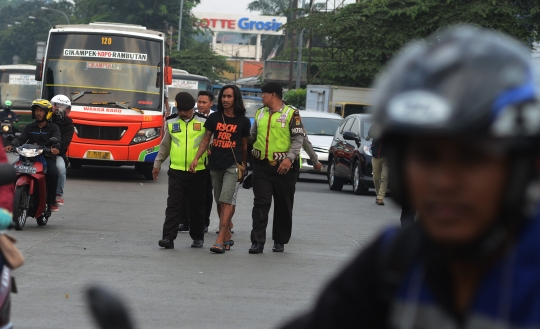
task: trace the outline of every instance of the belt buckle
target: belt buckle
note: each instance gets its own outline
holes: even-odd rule
[[[277,165],[277,161],[273,160],[268,160],[270,166],[276,166]]]

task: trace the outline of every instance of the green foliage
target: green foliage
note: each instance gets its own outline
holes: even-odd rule
[[[305,109],[306,103],[306,89],[294,89],[286,92],[283,97],[284,100],[293,106],[297,108],[304,107]]]
[[[192,48],[179,51],[173,51],[170,58],[170,62],[172,67],[185,70],[191,73],[206,76],[212,81],[218,80],[221,74],[225,72],[234,72],[234,68],[226,63],[226,57],[217,55],[212,50],[209,44],[205,43],[201,43]]]
[[[371,85],[374,78],[391,57],[404,45],[411,40],[427,37],[438,30],[452,25],[465,23],[500,30],[517,38],[529,45],[539,40],[540,36],[535,31],[540,31],[540,2],[532,0],[511,1],[459,0],[370,0],[349,5],[335,13],[320,12],[287,24],[286,29],[306,29],[312,36],[311,62],[309,83],[322,83],[365,87]],[[304,51],[304,61],[309,57],[308,52]]]

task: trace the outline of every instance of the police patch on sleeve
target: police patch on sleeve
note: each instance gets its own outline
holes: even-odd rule
[[[292,136],[299,135],[303,135],[304,133],[304,129],[299,112],[298,110],[294,110],[293,116],[290,123],[291,134]]]

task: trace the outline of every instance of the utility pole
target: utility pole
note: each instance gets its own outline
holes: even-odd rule
[[[172,39],[174,31],[173,33],[173,26],[171,26],[173,25],[169,26],[169,55],[173,54],[172,53],[172,47],[173,39]]]
[[[295,38],[295,30],[293,30],[291,36],[290,63],[289,78],[288,89],[291,90],[293,86],[293,82],[294,62],[294,58]],[[293,4],[293,14],[292,21],[295,21],[297,16],[298,0],[292,0]]]
[[[296,89],[300,89],[302,71],[302,67],[301,63],[302,59],[303,41],[303,34],[304,30],[303,28],[300,32],[298,44],[298,52],[296,80]],[[305,8],[305,0],[302,0],[302,10],[306,9]]]
[[[309,33],[308,46],[308,61],[307,65],[306,82],[307,85],[310,75],[310,71],[312,55],[311,49],[312,51],[312,34],[310,29]],[[310,16],[312,13],[314,1],[312,0],[310,0]]]
[[[180,0],[180,9],[179,20],[178,37],[177,51],[180,51],[181,32],[182,18],[183,14],[183,10],[184,0]]]

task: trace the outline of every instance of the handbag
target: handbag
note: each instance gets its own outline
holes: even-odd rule
[[[0,250],[8,267],[12,269],[15,269],[23,265],[24,261],[24,257],[17,247],[15,245],[16,239],[8,235],[4,234],[0,234]]]
[[[232,145],[231,146],[231,151],[235,160],[235,162],[237,166],[238,180],[240,180],[243,178],[245,169],[243,165],[239,164],[236,158]],[[223,123],[226,124],[223,112],[222,115]]]

